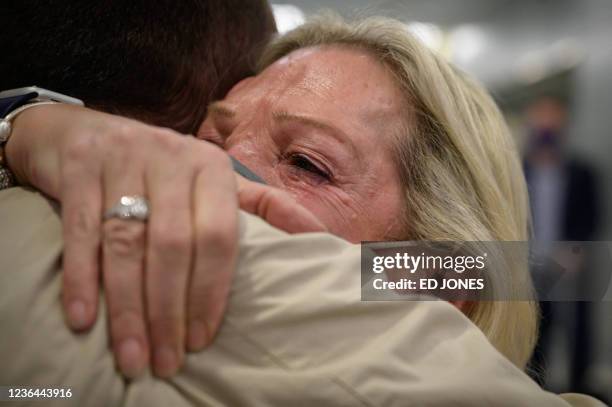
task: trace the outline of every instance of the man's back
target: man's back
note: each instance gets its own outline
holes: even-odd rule
[[[202,352],[190,354],[182,371],[171,380],[159,380],[149,375],[127,383],[115,370],[108,343],[103,299],[100,308],[101,312],[93,329],[86,334],[74,335],[64,324],[60,302],[61,223],[53,204],[39,194],[19,188],[0,191],[0,216],[3,226],[0,243],[0,359],[6,364],[0,373],[1,385],[72,388],[72,399],[46,400],[46,405],[106,406],[279,405],[544,405],[569,405],[560,398],[545,392],[497,352],[478,329],[450,304],[440,301],[360,302],[360,249],[332,236],[321,234],[288,235],[249,215],[243,214],[241,219],[240,256],[225,322],[213,345]],[[565,396],[575,405],[599,405],[596,401],[580,396]]]

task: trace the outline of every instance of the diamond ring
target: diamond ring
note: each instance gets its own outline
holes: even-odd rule
[[[131,220],[146,221],[149,215],[149,207],[148,202],[143,196],[122,196],[117,204],[107,210],[104,216],[104,221],[113,218]]]

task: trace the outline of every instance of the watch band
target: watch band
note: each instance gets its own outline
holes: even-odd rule
[[[0,92],[0,118],[4,118],[11,112],[24,105],[31,102],[52,101],[82,106],[84,105],[83,101],[73,97],[46,89],[34,86],[25,87],[1,91]]]
[[[4,119],[8,114],[26,104],[31,100],[37,97],[37,92],[30,92],[25,94],[8,97],[0,98],[0,119]],[[6,166],[4,154],[4,145],[7,141],[0,142],[0,190],[9,188],[15,185],[15,177],[11,170]]]
[[[26,104],[37,97],[39,95],[35,92],[30,92],[25,94],[8,97],[0,98],[0,118],[5,118],[9,113]]]
[[[42,105],[55,104],[58,102],[52,101],[38,101],[40,102],[26,103],[20,106],[13,110],[4,117],[0,119],[0,148],[3,148],[8,141],[11,135],[12,131],[12,121],[22,112],[33,107]],[[2,155],[0,153],[0,165],[4,163]]]
[[[6,189],[14,186],[15,184],[15,177],[12,172],[7,168],[9,167],[1,166],[0,167],[0,190]]]

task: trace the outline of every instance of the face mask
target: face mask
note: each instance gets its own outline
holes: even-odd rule
[[[532,130],[532,149],[536,151],[541,150],[560,150],[560,134],[555,130],[547,128],[537,128]]]

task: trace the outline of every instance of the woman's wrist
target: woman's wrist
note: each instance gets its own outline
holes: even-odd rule
[[[39,101],[32,103],[27,103],[8,112],[0,121],[0,189],[11,187],[15,185],[15,176],[9,167],[6,156],[6,146],[13,134],[13,123],[17,117],[27,110],[32,109],[41,105],[54,104],[58,102],[47,100],[45,101]]]
[[[5,146],[5,154],[6,164],[14,174],[17,184],[22,185],[31,185],[52,196],[56,195],[59,177],[59,159],[58,148],[61,123],[69,118],[64,119],[62,112],[74,108],[70,106],[60,104],[35,106],[21,113],[13,120],[11,136]]]
[[[12,124],[12,128],[11,135],[4,147],[4,165],[9,168],[15,179],[17,185],[28,185],[27,177],[25,173],[25,169],[27,160],[27,152],[23,147],[23,140],[27,134],[22,131],[22,126],[17,125],[22,123],[21,117],[17,117]],[[27,116],[29,112],[23,112],[22,115]]]

